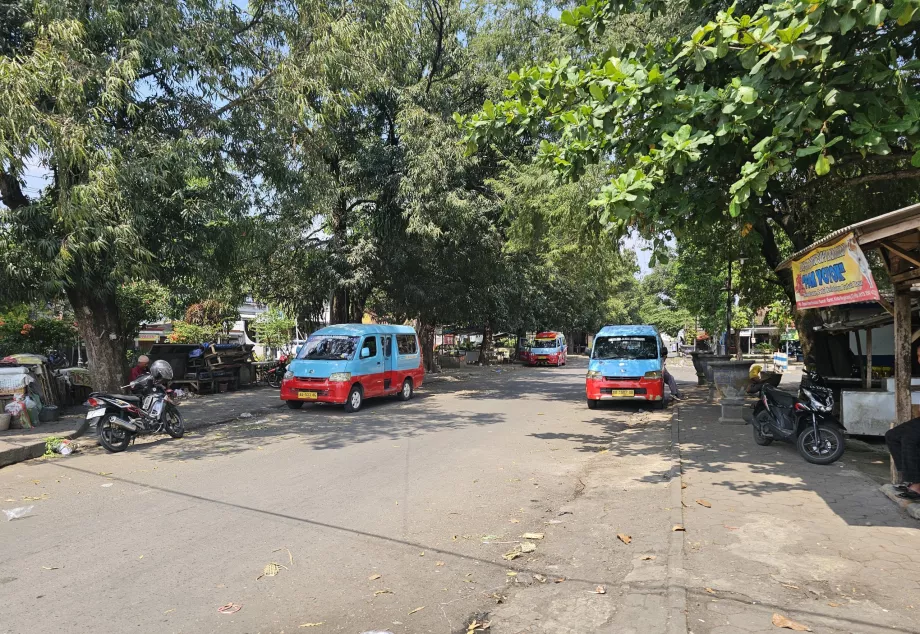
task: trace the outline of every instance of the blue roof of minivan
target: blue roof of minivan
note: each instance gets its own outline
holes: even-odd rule
[[[651,325],[610,325],[604,327],[598,332],[596,336],[657,336],[658,332],[656,327]]]
[[[318,330],[310,335],[330,335],[359,336],[369,334],[415,334],[415,330],[412,326],[398,325],[364,324],[338,324],[325,327]]]

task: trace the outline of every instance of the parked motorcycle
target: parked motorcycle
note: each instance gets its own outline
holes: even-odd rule
[[[275,388],[281,388],[281,382],[286,371],[289,359],[287,355],[282,355],[277,362],[275,366],[273,366],[266,371],[266,380],[269,386]]]
[[[175,438],[181,438],[185,432],[184,421],[174,399],[174,391],[167,387],[173,375],[171,366],[165,361],[159,359],[151,365],[149,373],[142,375],[123,388],[131,391],[132,395],[117,395],[95,392],[90,394],[88,401],[90,408],[77,434],[81,435],[94,425],[101,445],[111,452],[123,452],[137,436],[164,432]]]
[[[70,365],[66,355],[55,349],[52,349],[47,352],[46,356],[49,364],[54,370],[70,367]]]
[[[754,441],[759,445],[766,446],[777,440],[794,443],[804,459],[812,464],[827,465],[839,460],[845,450],[845,429],[831,413],[834,403],[833,392],[818,374],[806,371],[801,382],[798,398],[766,383],[758,384],[759,400],[755,406],[752,421]]]

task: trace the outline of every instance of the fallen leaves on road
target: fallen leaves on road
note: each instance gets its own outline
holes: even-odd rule
[[[286,548],[282,547],[283,548],[278,548],[272,551],[273,553],[275,552],[279,552],[283,550],[287,552],[289,556],[289,562],[292,567],[293,565],[293,556],[290,550]]]
[[[506,574],[506,576],[510,577],[514,577],[515,576],[518,574],[516,571],[508,571]]]
[[[324,624],[324,622],[317,622],[313,623],[305,623],[298,626],[301,628],[316,627],[320,626]]]
[[[537,533],[527,532],[529,533],[524,533],[521,537],[525,539],[541,540],[544,539],[544,533]]]
[[[520,520],[515,518],[513,518],[508,521],[511,523],[515,523],[513,524],[520,523]]]
[[[503,559],[510,561],[515,559],[519,557],[523,554],[518,548],[516,548],[502,555]]]
[[[672,532],[685,532],[685,529],[683,525],[677,524],[672,527]]]
[[[682,482],[681,485],[681,489],[686,489],[688,485],[687,484]]]
[[[794,621],[778,613],[774,613],[771,621],[774,626],[781,628],[789,629],[795,631],[802,631],[809,632],[813,631],[808,626]]]
[[[739,530],[739,527],[724,525],[723,525],[725,529],[732,531]]]
[[[437,561],[435,565],[439,567],[445,565],[443,561]]]
[[[40,496],[24,496],[21,501],[39,501],[47,499],[50,494],[44,493]]]
[[[711,508],[711,503],[704,499],[698,499],[694,501],[699,505],[707,508]]]
[[[282,569],[286,569],[288,568],[275,562],[269,562],[264,568],[262,574],[256,579],[258,580],[265,576],[272,577],[278,575]]]
[[[520,549],[522,553],[528,553],[536,551],[536,545],[530,542],[524,542],[520,545]]]
[[[395,594],[389,589],[383,589],[381,590],[375,591],[374,594],[375,597],[384,594]]]
[[[381,578],[382,575],[380,574],[374,574],[369,577],[368,580],[373,581]]]
[[[411,615],[421,611],[425,609],[425,606],[424,606],[413,609],[409,613],[408,611],[408,615]]]
[[[655,560],[657,557],[654,555],[647,555],[640,558],[644,561]]]
[[[467,634],[472,634],[477,631],[484,631],[490,628],[492,622],[481,622],[475,619],[467,626]]]
[[[562,583],[566,581],[566,577],[559,577],[554,580],[554,583]]]
[[[535,580],[536,580],[541,583],[546,583],[547,579],[545,576],[535,573],[533,576]]]
[[[781,583],[782,586],[788,588],[799,590],[799,587],[795,585],[791,584]]]
[[[715,592],[712,588],[708,587],[706,587],[705,590],[706,592],[711,594],[715,594]]]
[[[109,482],[111,483],[102,484],[101,487],[105,488],[112,487],[113,485],[113,483]]]
[[[598,585],[593,592],[595,594],[606,594],[606,589],[603,585]]]
[[[107,476],[112,474],[112,472],[105,472],[99,471],[101,472],[97,472],[98,475],[103,476]]]
[[[232,614],[237,612],[241,609],[242,605],[233,603],[229,603],[222,606],[217,609],[218,612],[224,614]]]
[[[58,570],[61,568],[59,567],[53,567],[55,566],[50,567],[46,566],[42,566],[42,569],[51,571],[52,570]]]
[[[617,538],[625,544],[630,544],[632,540],[631,536],[625,534],[619,533],[621,534],[617,534]]]
[[[836,607],[840,607],[841,605],[840,603],[832,602],[828,602],[827,604],[828,606],[836,608]]]

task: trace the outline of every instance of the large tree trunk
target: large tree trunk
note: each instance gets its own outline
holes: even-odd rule
[[[432,373],[440,371],[434,351],[435,329],[432,324],[428,324],[420,320],[419,323],[419,332],[425,370],[427,372]]]
[[[483,340],[481,346],[479,358],[479,363],[482,365],[489,365],[489,360],[492,347],[493,332],[492,327],[491,320],[487,317],[483,332]]]
[[[336,279],[335,278],[330,310],[330,324],[348,323],[350,314],[349,307],[349,290],[342,285],[342,281],[346,276],[347,261],[346,257],[347,243],[348,214],[347,201],[344,193],[340,193],[332,212],[331,218],[333,263]],[[337,159],[332,162],[332,170],[337,176],[339,167]]]
[[[334,289],[331,301],[330,310],[330,324],[335,324],[348,323],[349,319],[348,292],[345,288],[338,287]]]
[[[121,326],[118,309],[114,294],[108,293],[102,297],[94,296],[76,289],[67,289],[67,296],[75,312],[78,330],[85,343],[93,388],[97,391],[118,393],[126,378],[126,342]]]

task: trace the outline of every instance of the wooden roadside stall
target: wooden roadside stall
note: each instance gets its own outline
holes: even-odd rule
[[[862,301],[877,301],[894,316],[894,363],[896,424],[912,419],[911,396],[911,344],[920,338],[920,330],[915,331],[912,324],[911,293],[920,293],[920,203],[848,226],[832,233],[781,263],[776,271],[791,269],[794,282],[797,309],[820,308]],[[890,306],[881,297],[863,252],[877,249],[889,274],[894,293],[894,300]],[[892,477],[894,481],[900,480],[892,460]]]

